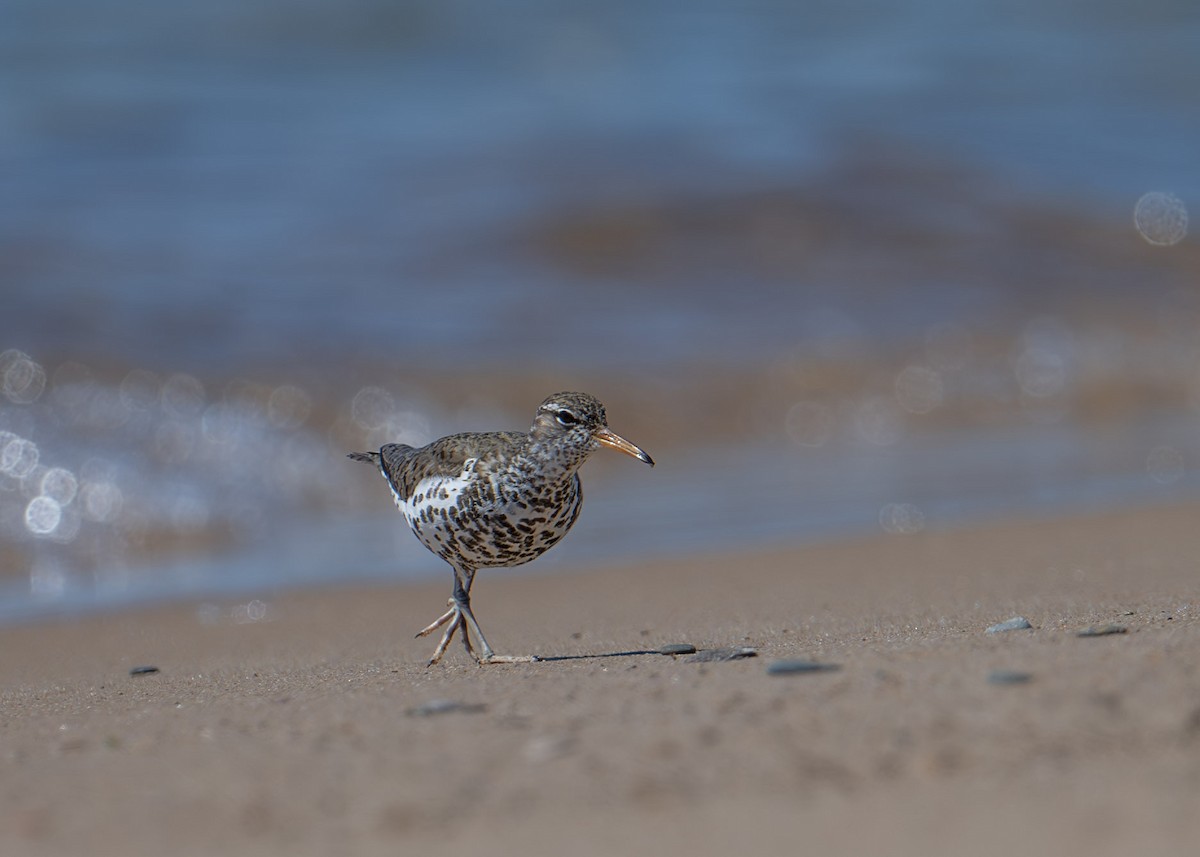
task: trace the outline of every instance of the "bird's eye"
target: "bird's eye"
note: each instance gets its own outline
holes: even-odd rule
[[[564,426],[573,426],[579,423],[578,418],[570,411],[565,409],[560,409],[555,415],[558,422]]]

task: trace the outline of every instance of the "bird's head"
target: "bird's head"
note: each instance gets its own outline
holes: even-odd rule
[[[653,467],[654,462],[649,455],[636,445],[618,435],[607,427],[605,408],[595,397],[585,393],[564,392],[549,396],[538,409],[531,432],[537,439],[576,447],[585,454],[601,446],[608,447],[636,458]]]

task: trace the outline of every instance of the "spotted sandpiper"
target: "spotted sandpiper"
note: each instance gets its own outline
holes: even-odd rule
[[[576,521],[583,501],[578,469],[592,452],[604,445],[654,466],[649,454],[607,428],[605,408],[595,397],[581,392],[561,392],[546,398],[538,408],[530,432],[463,433],[446,436],[418,449],[404,444],[385,444],[378,452],[352,453],[348,457],[376,465],[390,486],[396,503],[419,541],[454,568],[454,587],[448,610],[417,634],[419,638],[446,626],[428,666],[439,662],[456,631],[461,628],[464,647],[481,664],[537,661],[535,656],[496,655],[488,644],[470,608],[470,591],[475,574],[480,568],[516,566],[531,561],[558,543]]]

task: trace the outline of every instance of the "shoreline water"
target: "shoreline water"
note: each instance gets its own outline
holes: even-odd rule
[[[1088,436],[1058,424],[969,432],[930,433],[886,446],[854,446],[800,453],[794,448],[722,448],[710,453],[685,452],[665,457],[651,480],[624,473],[618,465],[592,465],[585,475],[585,515],[564,543],[532,565],[494,571],[499,574],[559,574],[601,563],[669,560],[711,551],[723,552],[774,546],[797,549],[883,533],[900,540],[926,531],[953,532],[1007,520],[1130,511],[1200,498],[1200,472],[1186,469],[1182,462],[1200,457],[1200,442],[1192,438],[1194,417],[1180,416],[1141,427]],[[352,515],[302,515],[232,546],[211,545],[201,556],[100,570],[90,576],[66,573],[8,580],[0,592],[0,625],[194,599],[271,598],[294,590],[442,578],[446,567],[422,548],[382,497],[375,480],[363,480],[363,495],[380,501]],[[1169,473],[1156,470],[1166,450],[1175,464]]]

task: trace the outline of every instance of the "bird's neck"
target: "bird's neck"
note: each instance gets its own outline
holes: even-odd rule
[[[530,437],[520,452],[513,457],[509,469],[516,477],[536,477],[541,480],[552,482],[564,481],[572,478],[589,454],[590,450],[550,443]]]

